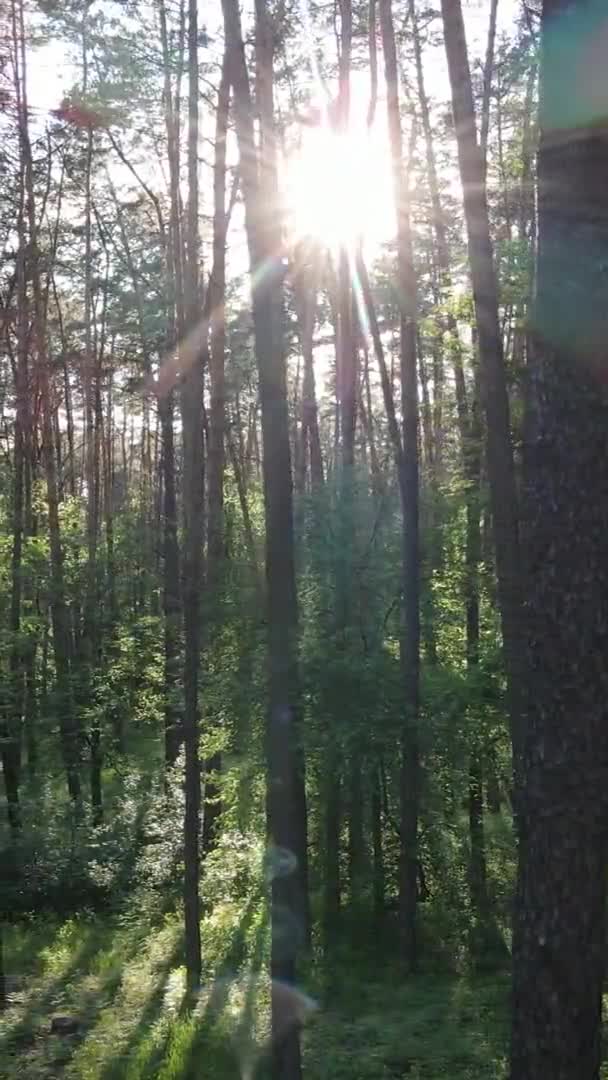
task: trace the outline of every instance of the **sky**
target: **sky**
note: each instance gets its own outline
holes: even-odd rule
[[[58,107],[65,93],[78,77],[77,68],[71,63],[68,51],[60,42],[52,41],[43,47],[30,51],[28,67],[28,98],[38,123],[44,124],[49,111]],[[385,166],[387,148],[369,148],[369,162],[377,161],[376,174],[369,165],[356,164],[352,167],[364,172],[365,180],[353,194],[352,202],[357,204],[357,212],[368,218],[362,202],[366,187],[374,195],[370,205],[388,207],[388,220],[378,224],[378,241],[392,234],[392,202],[390,190],[390,171]],[[485,56],[490,0],[463,0],[469,52],[471,64]],[[437,47],[425,50],[425,74],[427,91],[433,101],[442,102],[449,101],[450,91],[443,47],[440,42]],[[245,273],[248,262],[246,244],[239,207],[235,211],[229,251],[230,273],[239,276]],[[312,162],[296,182],[296,190],[318,187],[322,199],[329,169],[333,168],[339,183],[343,183],[338,165],[326,165],[320,179],[318,161],[313,155]],[[206,0],[200,7],[200,22],[207,26],[213,38],[221,41],[221,12],[219,0]],[[498,0],[498,37],[510,31],[521,8],[521,0]],[[359,97],[362,127],[367,109],[368,76],[361,72],[359,77],[353,72],[353,106]],[[321,387],[325,381],[327,358],[319,347],[316,353],[317,378]],[[302,207],[312,218],[318,218],[320,202],[303,197]],[[163,182],[154,164],[150,163],[150,182],[155,186]],[[380,101],[375,128],[382,127],[383,110]],[[387,143],[386,131],[375,138]],[[116,172],[113,179],[119,188],[121,180]],[[333,40],[328,42],[328,50],[334,47]],[[377,198],[379,190],[387,196]],[[331,220],[327,219],[327,227],[331,231]],[[313,25],[313,39],[318,39]],[[435,26],[440,29],[439,17]],[[302,5],[309,0],[298,0]],[[117,424],[122,418],[117,415]],[[139,426],[139,418],[134,422]]]
[[[50,109],[57,106],[73,78],[73,71],[67,52],[59,42],[51,42],[31,54],[29,72],[29,95],[32,106],[38,110]],[[469,51],[472,58],[484,56],[488,22],[490,0],[464,0],[464,5]],[[429,93],[434,97],[444,100],[450,94],[442,51],[437,48],[426,60],[429,61],[427,79]],[[509,31],[521,7],[521,0],[498,0],[498,34]],[[202,22],[209,18],[209,5],[201,3],[200,16]]]
[[[387,145],[372,147],[367,138],[362,145],[368,157],[352,166],[364,177],[352,192],[353,209],[344,208],[348,219],[361,215],[367,221],[378,214],[378,206],[387,208],[386,219],[373,225],[369,253],[393,234],[390,171],[386,166],[388,147],[386,131],[373,138]],[[78,75],[64,46],[54,41],[30,53],[28,73],[28,94],[31,105],[42,122],[50,109],[56,108]],[[341,190],[345,190],[344,168],[326,161],[314,155],[296,179],[296,201],[304,215],[315,221],[318,236],[321,212],[327,201],[326,219],[327,231],[331,232],[331,217],[335,212],[336,200],[325,199],[329,175],[335,173]],[[470,60],[472,64],[485,56],[490,0],[463,0]],[[443,47],[440,42],[437,47],[425,50],[425,74],[427,91],[433,101],[449,101],[450,91]],[[229,250],[230,273],[238,277],[246,272],[248,260],[240,209],[236,207]],[[221,39],[221,10],[218,0],[200,5],[200,22],[207,26],[213,39]],[[521,6],[521,0],[498,0],[498,37],[512,28]],[[357,73],[353,73],[353,107],[359,90],[361,125],[364,131],[368,94],[367,75],[362,72],[357,82]],[[155,162],[142,166],[153,186],[164,183]],[[382,127],[384,112],[380,101],[375,128]],[[113,176],[115,185],[122,186],[119,163]],[[333,40],[328,42],[328,50],[334,47]],[[313,25],[313,39],[318,39]],[[435,28],[441,29],[438,17]],[[316,186],[318,198],[313,197]],[[369,205],[365,200],[367,191]]]

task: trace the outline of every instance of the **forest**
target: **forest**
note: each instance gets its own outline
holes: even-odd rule
[[[0,0],[0,1076],[5,1080],[599,1080],[608,1076],[601,1023],[607,948],[608,702],[608,9],[600,0],[253,0]]]

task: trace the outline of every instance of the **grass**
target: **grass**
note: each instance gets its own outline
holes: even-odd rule
[[[303,1036],[308,1080],[448,1080],[497,1080],[506,1075],[508,977],[504,975],[485,978],[423,974],[405,980],[400,973],[393,954],[373,963],[364,959],[355,967],[344,965],[331,975],[330,987],[323,996],[317,1016]]]
[[[9,929],[6,937],[6,969],[12,975],[9,1007],[0,1018],[0,1073],[4,1080],[221,1080],[258,1078],[264,1073],[263,1052],[268,1032],[267,930],[259,901],[242,907],[226,902],[218,905],[203,923],[204,983],[194,1014],[184,1012],[180,921],[172,916],[156,927],[139,920],[124,922],[115,917],[74,919],[62,925],[42,920]],[[303,1036],[305,1080],[474,1080],[498,1080],[505,1075],[507,977],[480,979],[424,975],[410,980],[402,980],[391,956],[374,960],[343,952],[327,966],[315,961],[306,975],[307,991],[318,1005]],[[50,1035],[50,1021],[58,1012],[77,1017],[80,1026],[73,1036]]]

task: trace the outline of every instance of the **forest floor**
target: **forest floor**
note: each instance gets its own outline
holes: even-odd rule
[[[41,919],[5,932],[6,967],[10,995],[8,1008],[0,1018],[0,1074],[3,1080],[196,1080],[252,1080],[265,1075],[264,1054],[269,994],[263,971],[267,946],[266,930],[259,908],[222,904],[205,918],[202,943],[208,972],[194,1015],[182,1011],[183,971],[178,965],[181,946],[179,920],[169,916],[152,931],[143,920],[85,917],[58,924]],[[393,958],[355,956],[343,948],[333,962],[313,961],[305,978],[306,1002],[313,1003],[303,1041],[306,1080],[440,1080],[499,1080],[506,1071],[508,977],[479,978],[427,975],[401,980]],[[58,1015],[74,1018],[78,1029],[71,1035],[51,1034],[51,1020]]]

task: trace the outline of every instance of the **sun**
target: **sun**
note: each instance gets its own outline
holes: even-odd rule
[[[341,248],[352,249],[360,243],[372,253],[394,235],[394,214],[390,177],[390,167],[385,133],[379,123],[368,129],[366,124],[354,122],[345,133],[336,133],[326,124],[303,129],[299,147],[289,156],[286,165],[285,201],[292,234],[296,240],[313,239],[334,253]]]

